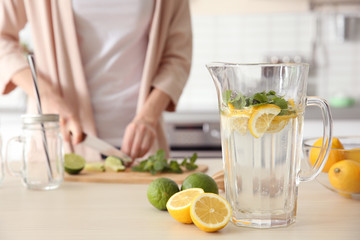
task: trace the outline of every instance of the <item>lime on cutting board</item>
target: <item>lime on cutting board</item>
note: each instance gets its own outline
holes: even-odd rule
[[[114,156],[108,156],[105,160],[105,169],[108,170],[112,171],[117,172],[125,170],[125,167],[122,162],[121,159]]]
[[[104,172],[105,170],[105,168],[104,163],[100,162],[92,162],[90,163],[86,163],[85,166],[84,170],[88,171],[97,172]]]
[[[80,173],[85,166],[86,161],[85,160],[83,157],[74,153],[69,153],[64,155],[64,169],[67,173],[72,174],[76,174]]]

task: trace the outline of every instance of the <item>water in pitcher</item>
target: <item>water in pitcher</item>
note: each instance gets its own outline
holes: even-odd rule
[[[230,204],[233,211],[232,222],[238,226],[244,226],[258,228],[266,228],[287,226],[295,221],[298,183],[313,180],[321,171],[326,161],[330,149],[332,137],[332,120],[328,104],[322,98],[306,96],[306,83],[309,65],[304,63],[292,64],[270,64],[211,63],[206,65],[211,75],[216,88],[221,119],[221,134],[225,189],[226,198]],[[329,144],[323,144],[319,159],[311,169],[300,169],[302,141],[303,115],[306,106],[317,106],[322,110],[323,122],[323,138]]]
[[[226,191],[226,197],[233,209],[232,221],[237,225],[244,226],[271,227],[288,225],[295,219],[296,211],[297,186],[296,177],[298,167],[296,158],[301,147],[301,129],[302,115],[293,107],[289,114],[279,115],[272,114],[270,108],[277,108],[271,104],[238,110],[233,108],[224,109],[221,114],[222,134],[222,145],[224,160]],[[270,125],[262,136],[258,136],[257,130],[261,131],[261,119],[256,119],[255,115],[269,111],[269,119],[265,119]]]

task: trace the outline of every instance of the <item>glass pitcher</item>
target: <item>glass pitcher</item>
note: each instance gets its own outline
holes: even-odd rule
[[[28,189],[41,190],[49,190],[58,188],[63,181],[64,174],[63,157],[63,143],[59,128],[59,115],[55,114],[41,114],[37,115],[22,115],[22,135],[11,138],[7,144],[5,158],[5,162],[10,173],[21,178],[23,183]],[[20,153],[20,159],[14,159],[10,157],[11,153]]]
[[[232,221],[235,225],[258,228],[265,228],[287,226],[295,221],[296,213],[298,186],[300,182],[310,181],[318,175],[325,164],[332,140],[332,120],[329,107],[325,100],[315,97],[306,97],[306,83],[309,68],[308,64],[248,64],[212,63],[207,65],[216,87],[218,98],[220,117],[222,150],[226,198],[232,207],[233,212]],[[311,170],[305,171],[300,170],[302,146],[304,108],[310,105],[321,107],[324,127],[323,136],[324,142],[318,160]]]

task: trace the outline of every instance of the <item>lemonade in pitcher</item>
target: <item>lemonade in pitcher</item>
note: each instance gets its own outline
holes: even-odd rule
[[[326,162],[332,140],[332,120],[329,107],[326,101],[320,98],[306,96],[306,83],[309,67],[307,63],[284,63],[278,64],[266,63],[260,64],[218,63],[209,63],[207,67],[211,75],[216,88],[220,112],[222,152],[225,190],[226,197],[233,210],[232,221],[235,225],[259,228],[266,228],[286,226],[295,221],[297,201],[297,191],[299,183],[312,180],[320,173]],[[318,106],[322,111],[324,129],[323,134],[323,144],[318,159],[311,170],[300,169],[302,146],[303,115],[305,107],[310,105]]]
[[[226,185],[226,196],[233,208],[233,222],[239,225],[256,224],[256,218],[258,214],[259,226],[265,223],[267,218],[274,224],[277,218],[281,223],[290,216],[295,214],[296,206],[296,199],[288,199],[297,194],[291,191],[296,191],[296,166],[293,162],[295,153],[299,150],[297,144],[292,144],[299,136],[299,130],[297,126],[301,127],[302,115],[292,99],[286,100],[273,91],[256,93],[252,96],[245,96],[228,90],[224,94],[223,106],[221,113],[222,145],[225,169],[230,171],[225,171]],[[292,171],[283,171],[290,168]]]

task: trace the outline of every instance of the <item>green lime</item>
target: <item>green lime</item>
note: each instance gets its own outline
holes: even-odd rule
[[[186,177],[181,187],[181,190],[183,190],[191,188],[202,188],[205,192],[218,194],[218,187],[214,179],[208,175],[204,173],[199,172],[197,173],[193,173]]]
[[[154,180],[150,183],[150,184],[147,191],[147,197],[150,203],[155,207],[160,210],[166,210],[166,204],[169,198],[174,194],[178,192],[179,192],[179,188],[177,184],[172,180],[168,178],[158,178]]]
[[[100,162],[92,162],[90,163],[86,163],[84,170],[88,171],[99,172],[104,172],[105,170],[104,163]]]
[[[64,168],[67,173],[72,174],[76,174],[80,173],[85,166],[86,162],[84,158],[81,156],[74,153],[69,153],[64,155]]]
[[[114,156],[109,156],[105,159],[105,163],[104,165],[107,170],[113,171],[117,172],[125,170],[125,167],[122,162],[121,159]]]

